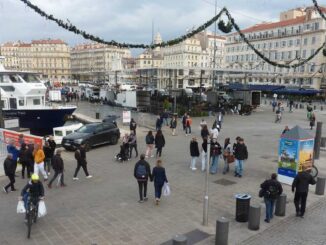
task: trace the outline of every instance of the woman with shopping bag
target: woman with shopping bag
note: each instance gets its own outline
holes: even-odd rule
[[[156,205],[159,205],[162,192],[162,188],[164,184],[168,182],[166,175],[165,169],[166,168],[162,167],[162,162],[161,160],[157,160],[156,167],[153,168],[152,175],[152,181],[154,181],[155,195],[155,201]]]

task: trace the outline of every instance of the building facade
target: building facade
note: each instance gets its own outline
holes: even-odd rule
[[[242,31],[252,44],[262,53],[272,61],[282,64],[295,64],[299,60],[303,60],[307,58],[312,54],[324,43],[326,34],[326,23],[312,6],[304,9],[300,8],[282,12],[278,22],[264,23],[258,24],[243,30]],[[307,88],[313,88],[317,89],[325,87],[326,59],[322,51],[314,58],[304,65],[294,69],[280,68],[268,64],[255,54],[239,36],[236,32],[227,36],[227,41],[225,45],[225,67],[229,69],[243,70],[242,73],[226,75],[224,81],[229,82],[272,84],[277,84]],[[251,71],[257,71],[256,74]],[[326,12],[326,8],[322,9]]]

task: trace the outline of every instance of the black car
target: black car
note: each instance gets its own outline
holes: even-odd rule
[[[112,123],[90,123],[92,124],[87,124],[83,126],[74,132],[62,138],[62,146],[67,150],[74,150],[78,148],[84,142],[86,150],[90,150],[94,146],[108,143],[113,144],[117,144],[120,137],[120,131],[118,127]]]
[[[116,125],[117,125],[117,122],[116,122],[119,117],[120,119],[120,116],[114,115],[108,115],[101,121],[104,123],[112,123]]]

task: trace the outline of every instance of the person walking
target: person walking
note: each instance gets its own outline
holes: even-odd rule
[[[52,166],[54,171],[54,175],[50,181],[48,185],[49,188],[52,188],[52,184],[54,180],[58,177],[59,177],[57,186],[58,185],[60,181],[60,187],[64,187],[66,186],[64,183],[64,164],[63,160],[61,156],[61,150],[58,149],[56,152],[56,153],[52,160]]]
[[[183,131],[187,132],[186,131],[186,127],[187,113],[184,113],[183,117],[182,118]]]
[[[204,141],[205,137],[207,139],[208,138],[210,134],[208,129],[207,124],[203,126],[201,130],[201,136]]]
[[[34,171],[34,158],[33,154],[34,150],[34,146],[33,142],[30,141],[28,145],[27,146],[27,152],[28,166],[29,170],[30,168],[30,173],[33,173]]]
[[[216,124],[214,125],[213,126],[210,133],[210,137],[213,139],[217,139],[219,134],[219,132],[218,125]]]
[[[293,108],[294,102],[295,101],[291,100],[289,102],[289,112],[293,112]]]
[[[298,173],[296,177],[294,179],[292,185],[292,192],[295,192],[294,200],[294,204],[296,209],[296,216],[299,217],[303,218],[305,213],[307,196],[308,196],[309,186],[309,184],[314,185],[317,183],[310,173],[311,169],[306,169],[303,171]]]
[[[195,171],[196,169],[197,171],[196,164],[197,158],[198,158],[200,154],[199,151],[198,143],[196,137],[193,137],[190,143],[190,148],[191,162],[190,166],[191,170]]]
[[[164,125],[169,126],[168,120],[169,116],[169,114],[166,109],[165,109],[163,113],[162,114],[163,124],[166,124]]]
[[[186,121],[186,136],[191,135],[191,130],[192,120],[190,116],[188,114]]]
[[[264,181],[260,186],[262,190],[263,195],[266,208],[266,217],[264,221],[267,223],[271,222],[270,221],[273,217],[275,202],[278,197],[282,194],[283,190],[281,183],[277,180],[277,175],[278,174],[274,173],[271,175],[271,179],[267,180]]]
[[[12,160],[14,163],[15,167],[15,171],[16,171],[17,165],[17,161],[19,153],[19,151],[15,145],[15,141],[14,140],[10,140],[9,144],[7,146],[7,152],[11,154],[12,154]]]
[[[129,127],[131,132],[134,132],[134,135],[136,135],[136,132],[137,124],[133,118],[132,117],[130,123]]]
[[[224,166],[223,170],[223,174],[227,174],[225,173],[229,172],[229,164],[228,160],[229,158],[232,154],[232,149],[230,141],[230,138],[226,138],[224,143],[223,152]]]
[[[152,174],[152,180],[154,181],[155,197],[155,201],[156,205],[159,205],[162,191],[162,188],[165,182],[168,183],[167,177],[166,176],[166,172],[164,167],[162,167],[162,162],[159,158],[159,160],[157,160],[156,165],[153,169]]]
[[[26,178],[25,177],[25,168],[27,173],[27,178],[30,178],[31,173],[29,164],[28,149],[25,143],[24,142],[21,146],[19,153],[19,162],[21,163],[22,167],[22,179]]]
[[[50,136],[48,140],[49,145],[51,149],[51,152],[50,165],[48,165],[48,175],[50,175],[50,171],[51,167],[50,169],[51,165],[51,161],[54,155],[56,147],[56,143],[53,138],[53,136]]]
[[[77,177],[78,171],[79,173],[80,168],[83,168],[84,172],[86,176],[87,179],[92,178],[92,175],[89,175],[87,167],[86,152],[85,147],[85,143],[82,143],[80,147],[75,152],[75,158],[77,161],[77,166],[74,175],[73,180],[78,180],[79,178]]]
[[[45,182],[46,180],[47,182],[48,177],[46,172],[44,168],[44,165],[45,155],[43,150],[39,144],[35,144],[34,149],[33,155],[34,157],[34,174],[40,175],[39,174],[40,171],[43,176]]]
[[[4,161],[3,167],[4,169],[5,174],[9,179],[10,183],[6,185],[3,189],[5,193],[8,193],[8,188],[11,187],[11,191],[16,191],[17,189],[16,190],[14,186],[15,180],[15,163],[13,159],[13,157],[11,153],[9,153],[8,152],[7,157]]]
[[[310,118],[310,122],[309,124],[311,131],[315,125],[316,117],[315,118],[315,113],[312,113]]]
[[[221,110],[220,112],[219,110],[217,117],[217,123],[219,126],[219,130],[221,130],[222,126],[223,115]]]
[[[148,179],[152,179],[150,166],[148,162],[146,161],[145,160],[145,155],[143,154],[140,155],[140,160],[135,164],[134,171],[134,176],[136,179],[138,183],[139,191],[139,203],[143,203],[143,202],[148,200],[147,195],[147,187]]]
[[[282,134],[283,136],[286,132],[290,131],[289,127],[287,126],[286,125],[283,131],[282,130]]]
[[[211,160],[210,173],[212,174],[216,174],[218,169],[218,165],[219,159],[221,155],[222,151],[220,150],[222,150],[221,146],[218,142],[216,138],[213,138],[212,141],[211,146],[211,150],[210,154],[211,156]]]
[[[173,117],[170,122],[170,127],[172,131],[172,136],[173,136],[177,135],[175,133],[177,126],[177,120],[176,116],[173,116]]]
[[[129,157],[131,160],[132,154],[132,150],[135,149],[136,157],[138,157],[137,141],[137,138],[134,132],[132,131],[130,132],[129,141],[129,153],[130,153]]]
[[[146,158],[150,157],[154,157],[154,155],[152,155],[152,152],[154,145],[155,140],[153,134],[151,130],[150,130],[146,136],[145,138],[146,146]]]
[[[156,131],[161,130],[162,124],[162,119],[158,114],[156,121]]]
[[[276,100],[273,100],[272,104],[273,112],[275,112],[275,107],[276,109],[277,104]]]
[[[200,128],[203,129],[205,125],[207,128],[207,123],[203,118],[200,123]]]
[[[243,167],[244,161],[248,159],[248,153],[246,145],[244,143],[244,139],[242,138],[241,137],[235,147],[234,154],[236,162],[235,171],[235,175],[233,176],[241,178],[243,174]]]
[[[207,138],[203,138],[203,141],[201,149],[201,157],[202,155],[201,164],[202,162],[201,169],[203,171],[205,171],[207,165],[208,157],[207,150],[208,142]]]
[[[155,148],[157,149],[156,156],[157,157],[161,157],[162,151],[162,149],[165,145],[165,140],[164,135],[163,135],[161,130],[158,130],[155,137]]]
[[[48,141],[45,141],[44,143],[43,150],[45,155],[44,166],[45,172],[46,170],[48,174],[50,173],[51,165],[51,159],[53,158],[52,151],[51,147],[50,146]]]

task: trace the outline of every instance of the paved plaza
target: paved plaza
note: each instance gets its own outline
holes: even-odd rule
[[[197,244],[214,244],[215,220],[221,216],[230,219],[229,244],[325,244],[321,237],[325,235],[325,230],[313,228],[326,224],[318,214],[326,207],[325,197],[316,196],[312,186],[308,199],[308,210],[305,219],[298,220],[294,216],[293,196],[289,186],[283,186],[288,198],[287,213],[285,218],[275,217],[269,225],[263,221],[265,208],[262,199],[258,198],[259,185],[277,168],[277,159],[278,139],[285,125],[293,126],[298,125],[308,130],[308,123],[304,109],[291,113],[285,112],[281,125],[274,123],[275,114],[271,113],[271,108],[264,106],[250,116],[229,115],[225,116],[219,140],[220,144],[224,144],[224,138],[229,137],[234,140],[236,136],[242,136],[248,148],[249,158],[244,167],[244,175],[241,179],[233,177],[234,164],[231,165],[231,173],[222,176],[222,161],[219,162],[219,173],[209,176],[209,227],[202,226],[205,175],[200,170],[194,171],[189,170],[190,159],[189,146],[191,137],[186,137],[182,131],[180,121],[178,121],[178,136],[172,136],[169,127],[163,129],[167,145],[163,148],[162,160],[166,169],[172,192],[170,197],[163,198],[159,206],[154,206],[154,191],[153,184],[149,182],[149,200],[143,204],[138,203],[138,186],[133,174],[136,158],[124,163],[115,162],[114,156],[119,152],[119,145],[98,147],[88,153],[88,167],[93,179],[85,179],[83,171],[79,172],[80,181],[73,181],[72,176],[76,166],[73,152],[64,152],[62,155],[65,162],[65,181],[68,187],[45,189],[48,215],[33,225],[31,239],[26,240],[26,226],[23,221],[23,215],[16,214],[16,209],[18,193],[0,193],[0,245],[35,244],[39,245],[52,244],[86,245],[97,244],[137,244],[142,245],[161,244],[167,242],[176,234],[182,234],[199,230],[212,235]],[[261,227],[259,231],[249,231],[246,223],[235,223],[235,200],[233,196],[237,193],[248,193],[252,195],[252,203],[262,204]],[[94,117],[97,108],[104,114],[109,114],[109,107],[82,104],[78,111]],[[316,232],[316,243],[299,243],[294,239],[301,239],[300,230]],[[137,134],[139,152],[145,152],[145,138],[148,128],[138,127]],[[316,163],[322,175],[326,173],[325,161],[326,153],[321,151],[321,158]],[[201,145],[199,126],[200,118],[194,118],[193,123],[193,135],[197,136]],[[16,187],[21,190],[26,181],[16,177]],[[317,112],[317,121],[323,121],[325,128],[326,115]],[[219,180],[225,183],[229,179],[230,186],[213,183]],[[7,177],[0,177],[1,186],[7,183]],[[154,125],[150,117],[146,117],[145,124]],[[148,159],[152,168],[155,163],[155,158]],[[205,118],[211,126],[214,118]],[[285,233],[292,237],[290,241]]]

